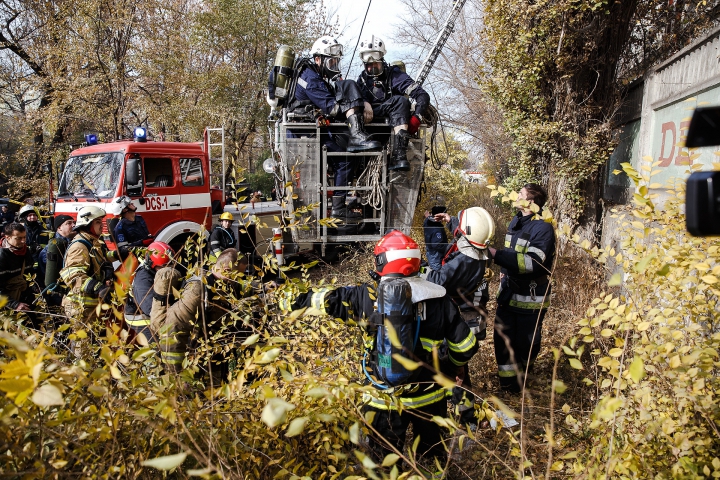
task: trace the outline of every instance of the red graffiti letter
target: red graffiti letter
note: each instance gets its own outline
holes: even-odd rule
[[[660,157],[658,159],[660,162],[659,166],[664,167],[669,166],[672,161],[674,157],[675,152],[676,136],[676,130],[674,122],[667,122],[662,124],[661,129],[661,133],[662,137]],[[669,156],[664,157],[666,141],[666,134],[668,131],[672,131],[672,139],[670,142],[671,148]]]

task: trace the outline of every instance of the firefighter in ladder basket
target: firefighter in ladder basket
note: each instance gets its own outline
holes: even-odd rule
[[[329,120],[338,120],[346,122],[349,130],[342,132],[325,130],[323,143],[330,152],[360,152],[381,150],[382,146],[380,142],[371,139],[369,134],[365,131],[365,123],[372,118],[370,104],[366,103],[356,82],[352,80],[341,79],[340,62],[343,54],[342,45],[330,36],[323,36],[316,40],[311,49],[311,59],[307,58],[296,61],[294,95],[287,106],[288,111],[307,111],[308,107],[315,107],[321,112],[317,119],[319,126],[329,126]],[[344,222],[356,222],[362,220],[362,215],[352,211],[360,205],[346,205],[346,191],[337,191],[332,200],[331,217],[339,219]],[[348,158],[339,157],[334,163],[335,177],[335,186],[342,187],[348,186],[355,166]],[[278,106],[273,94],[267,97],[271,106]],[[271,88],[273,83],[273,73],[271,73]]]
[[[416,134],[430,102],[429,94],[397,65],[388,65],[385,61],[386,46],[383,40],[374,35],[369,36],[360,41],[360,50],[359,55],[364,65],[364,69],[357,81],[364,99],[372,105],[372,116],[388,117],[395,134],[395,143],[389,165],[389,170],[398,171],[410,171],[410,165],[407,159],[407,149],[410,136]],[[415,111],[411,116],[411,105],[408,97],[415,101]]]

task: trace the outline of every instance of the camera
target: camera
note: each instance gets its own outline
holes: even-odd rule
[[[705,171],[692,173],[687,181],[686,196],[686,228],[691,235],[703,237],[720,235],[720,171]],[[689,127],[686,142],[688,148],[715,146],[720,145],[720,106],[714,107],[698,107],[694,112]]]

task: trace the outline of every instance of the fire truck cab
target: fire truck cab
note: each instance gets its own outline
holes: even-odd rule
[[[94,205],[107,210],[108,204],[113,198],[123,195],[130,197],[145,221],[151,234],[158,240],[168,243],[175,248],[182,246],[187,238],[200,232],[203,225],[206,231],[211,228],[213,210],[220,214],[224,206],[224,167],[218,172],[211,171],[211,163],[208,153],[206,132],[205,149],[201,143],[155,142],[125,140],[102,144],[89,145],[72,151],[61,176],[54,204],[54,215],[66,214],[77,218],[77,211],[84,206]],[[220,176],[214,184],[211,180],[215,176]]]

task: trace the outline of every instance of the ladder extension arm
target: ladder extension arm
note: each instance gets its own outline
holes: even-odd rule
[[[416,82],[418,85],[422,86],[446,42],[453,30],[455,25],[455,21],[467,0],[456,0],[443,28],[438,35],[434,45],[424,62],[419,76],[417,77]]]

